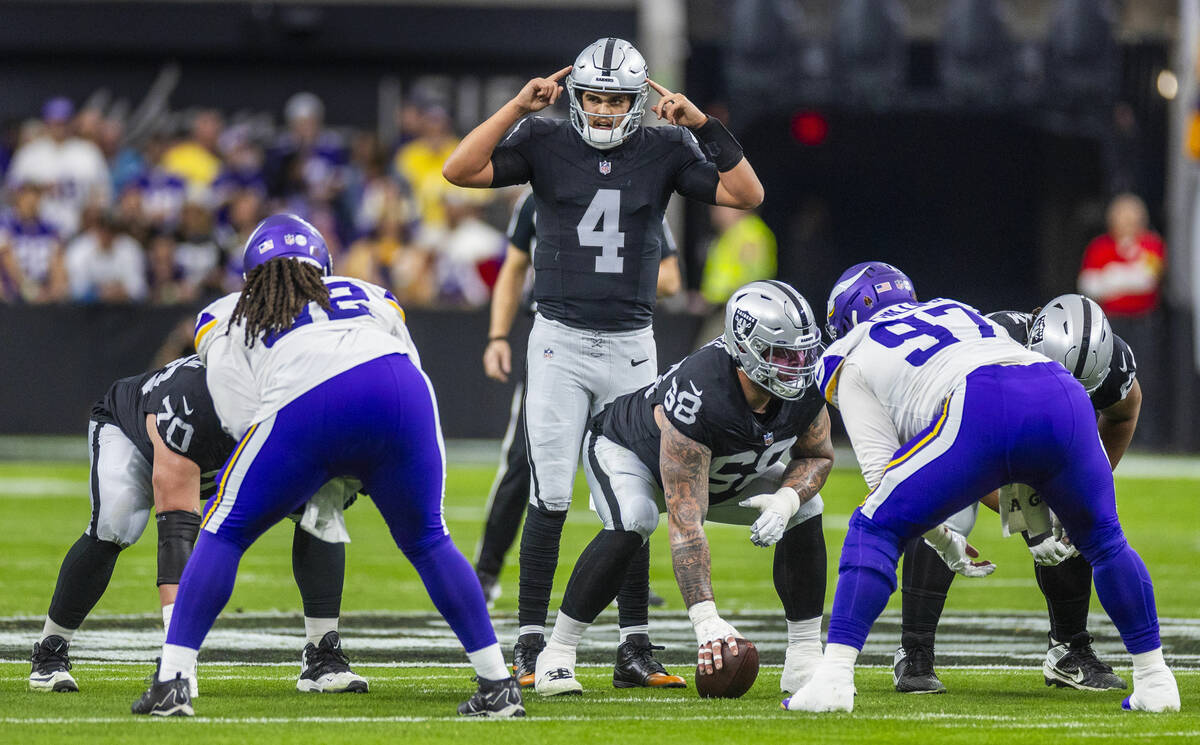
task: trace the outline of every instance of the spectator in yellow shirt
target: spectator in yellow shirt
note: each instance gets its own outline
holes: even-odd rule
[[[218,142],[224,125],[220,113],[215,110],[202,110],[196,114],[192,121],[190,138],[171,146],[162,156],[161,166],[166,171],[177,175],[185,179],[193,190],[208,190],[221,172],[222,162],[218,155]]]
[[[445,226],[446,218],[442,203],[443,194],[449,185],[442,176],[442,165],[460,142],[454,133],[449,115],[445,108],[439,104],[426,100],[418,100],[408,104],[418,110],[418,115],[412,118],[418,128],[415,138],[403,145],[397,150],[393,164],[394,171],[411,186],[422,221],[439,228]]]
[[[701,280],[701,293],[710,304],[723,306],[736,289],[752,281],[775,278],[777,270],[777,249],[775,236],[767,225],[755,212],[714,205],[710,210],[710,219],[718,234],[709,247]]]

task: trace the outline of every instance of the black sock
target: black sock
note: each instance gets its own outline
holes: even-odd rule
[[[529,499],[531,478],[525,443],[523,407],[515,435],[506,454],[506,470],[491,498],[491,506],[486,520],[475,566],[477,571],[495,576],[499,575],[506,555],[515,540]]]
[[[72,545],[62,563],[48,613],[51,620],[57,625],[71,629],[77,629],[104,593],[110,581],[121,547],[114,543],[83,535]]]
[[[632,559],[627,567],[624,579],[617,594],[619,627],[642,626],[648,625],[649,589],[649,541],[647,540],[634,550]]]
[[[294,533],[292,552],[293,573],[302,598],[304,615],[309,618],[339,618],[343,590],[345,563],[345,544],[327,542],[319,539],[304,530],[297,523]]]
[[[918,536],[909,541],[905,548],[902,575],[902,647],[933,646],[938,623],[944,607],[948,591],[955,575],[933,548],[927,545],[922,537]]]
[[[559,550],[559,545],[567,511],[548,511],[530,503],[521,539],[518,608],[518,626],[545,626]]]
[[[1086,631],[1092,584],[1092,566],[1081,556],[1076,556],[1052,567],[1035,565],[1035,573],[1039,586],[1046,598],[1049,613],[1052,639],[1065,644],[1076,634]]]
[[[631,531],[601,530],[583,551],[575,565],[563,600],[562,611],[573,619],[587,623],[594,621],[601,611],[610,604],[631,573],[631,566],[636,563],[643,540],[639,534]],[[645,618],[645,606],[642,606],[642,618]],[[648,599],[648,593],[642,597]]]
[[[786,619],[794,621],[806,620],[823,615],[826,590],[827,555],[822,526],[822,517],[818,515],[803,522],[786,531],[774,548],[773,569],[774,586],[783,604]]]

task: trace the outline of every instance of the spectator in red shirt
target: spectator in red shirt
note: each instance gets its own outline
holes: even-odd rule
[[[1086,249],[1078,281],[1080,292],[1098,301],[1108,317],[1144,317],[1158,306],[1165,256],[1164,244],[1160,236],[1149,229],[1147,210],[1143,200],[1132,194],[1126,193],[1117,196],[1110,204],[1107,212],[1108,232],[1093,239]]]

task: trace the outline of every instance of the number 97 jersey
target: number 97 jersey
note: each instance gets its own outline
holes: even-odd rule
[[[978,367],[995,364],[1032,364],[1049,360],[1013,341],[1003,328],[966,304],[944,298],[922,303],[904,303],[884,308],[828,347],[818,370],[818,384],[827,402],[841,409],[842,380],[852,380],[855,393],[870,393],[890,416],[900,443],[905,442],[927,427],[940,411],[943,402],[957,384]]]

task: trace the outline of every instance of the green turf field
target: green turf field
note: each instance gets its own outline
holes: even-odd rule
[[[951,692],[943,696],[907,697],[891,692],[887,662],[898,641],[898,596],[868,641],[856,682],[860,693],[853,715],[796,715],[779,711],[778,679],[784,643],[782,617],[772,585],[770,552],[750,545],[747,527],[710,526],[716,597],[723,614],[760,647],[764,666],[754,690],[739,701],[699,701],[693,691],[615,691],[607,680],[616,639],[615,612],[602,615],[580,652],[584,698],[543,701],[529,695],[529,719],[517,723],[457,720],[452,710],[473,688],[464,658],[368,502],[346,513],[354,542],[348,547],[343,629],[347,652],[373,686],[366,696],[305,696],[293,690],[302,633],[298,594],[290,573],[290,522],[273,529],[247,553],[232,600],[201,653],[201,691],[195,720],[162,722],[131,717],[127,707],[140,692],[162,634],[157,612],[154,530],[123,554],[107,593],[74,641],[72,650],[79,695],[38,694],[27,691],[28,651],[41,625],[62,556],[88,522],[87,464],[0,463],[0,524],[5,527],[0,562],[0,742],[139,742],[162,737],[162,726],[185,742],[384,742],[490,738],[494,741],[632,742],[649,738],[686,742],[755,742],[791,736],[814,742],[999,742],[1022,738],[1200,741],[1200,589],[1194,566],[1200,558],[1200,481],[1165,460],[1117,483],[1122,519],[1131,542],[1146,560],[1155,581],[1167,657],[1178,670],[1184,713],[1161,716],[1122,714],[1119,692],[1087,694],[1046,689],[1039,674],[1047,621],[1023,541],[1000,538],[998,518],[983,513],[971,541],[1000,566],[990,578],[955,582],[939,638],[939,671]],[[651,614],[654,639],[669,646],[662,659],[686,676],[693,641],[672,576],[664,526],[652,544],[652,583],[669,603]],[[493,472],[488,467],[456,466],[451,470],[446,506],[448,523],[459,546],[471,555],[482,524],[482,504]],[[865,491],[857,473],[836,470],[824,491],[830,567],[827,606],[832,600],[838,552],[848,516]],[[581,489],[565,533],[556,588],[560,594],[576,556],[598,527]],[[515,634],[516,568],[514,555],[494,617],[502,643],[510,645]],[[1128,666],[1111,624],[1094,614],[1097,649],[1120,669]]]

